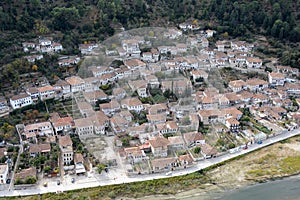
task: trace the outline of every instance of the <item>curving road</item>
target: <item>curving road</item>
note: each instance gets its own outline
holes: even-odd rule
[[[28,195],[41,194],[50,192],[54,192],[71,190],[85,188],[100,186],[127,183],[132,182],[136,182],[148,180],[166,178],[171,176],[167,176],[163,173],[160,174],[138,175],[131,177],[125,176],[124,174],[120,176],[116,175],[116,178],[112,179],[100,179],[93,175],[89,178],[86,178],[85,181],[79,181],[74,183],[68,182],[65,184],[59,186],[55,184],[51,184],[46,187],[41,186],[37,189],[17,190],[11,191],[5,190],[7,191],[1,191],[0,197],[11,196],[23,196]],[[300,128],[294,130],[289,132],[285,131],[283,133],[264,140],[262,144],[253,144],[248,146],[248,149],[244,150],[231,154],[227,154],[214,158],[204,160],[200,161],[194,166],[187,169],[180,170],[176,171],[173,171],[172,176],[178,176],[187,174],[192,173],[197,171],[219,163],[250,152],[267,146],[289,138],[300,134]]]

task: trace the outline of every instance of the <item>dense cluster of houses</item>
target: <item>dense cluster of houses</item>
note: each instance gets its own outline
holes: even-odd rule
[[[60,80],[56,84],[30,88],[25,88],[23,93],[10,97],[9,102],[12,109],[18,109],[42,100],[53,98],[58,99],[71,97],[75,94],[82,94],[83,100],[76,102],[81,117],[75,119],[68,117],[52,116],[49,121],[25,125],[23,134],[24,138],[32,143],[29,150],[31,155],[52,152],[49,143],[58,141],[63,161],[66,166],[74,162],[76,170],[80,173],[84,171],[82,155],[78,155],[73,152],[71,139],[69,134],[74,133],[82,137],[88,137],[95,134],[104,135],[113,134],[117,136],[128,135],[139,139],[138,144],[123,148],[119,154],[131,164],[150,160],[151,168],[153,172],[169,170],[190,165],[196,160],[190,152],[179,156],[174,156],[173,151],[187,151],[195,146],[201,147],[201,155],[205,158],[213,157],[218,153],[216,149],[206,142],[204,135],[198,132],[200,120],[205,126],[214,123],[220,123],[225,126],[221,128],[235,134],[240,131],[240,120],[243,114],[238,108],[248,107],[252,114],[265,117],[272,121],[280,120],[287,115],[293,104],[289,97],[300,95],[300,84],[292,77],[298,74],[298,70],[285,66],[278,66],[274,72],[268,73],[268,80],[254,78],[246,80],[234,80],[229,82],[225,93],[221,93],[215,88],[210,86],[203,91],[196,91],[192,84],[199,79],[204,81],[208,80],[208,69],[212,67],[225,66],[247,66],[247,68],[262,68],[262,60],[251,53],[254,46],[242,41],[217,41],[215,48],[211,48],[207,38],[212,37],[215,31],[208,30],[201,35],[187,38],[186,43],[181,42],[171,46],[163,46],[153,47],[147,52],[141,52],[141,46],[150,43],[141,36],[134,36],[121,40],[121,46],[116,48],[113,54],[117,54],[122,61],[120,67],[104,66],[92,66],[88,67],[91,77],[84,78],[73,76]],[[191,97],[193,102],[190,106],[188,114],[185,114],[189,122],[187,126],[191,131],[181,134],[180,127],[180,111],[177,104],[168,102],[159,104],[142,103],[141,99],[151,96],[149,89],[161,89],[162,92],[171,91],[178,97]],[[115,87],[109,96],[99,87],[110,84],[125,78],[128,88]],[[164,37],[174,39],[183,37],[182,30],[171,29],[164,33]],[[156,71],[169,75],[178,74],[182,71],[187,72],[185,76],[177,76],[177,78],[162,79],[156,76]],[[134,113],[140,114],[142,112],[146,113],[146,122],[138,125],[134,119]],[[85,44],[80,46],[82,53],[87,54],[97,47],[93,44]],[[47,137],[45,144],[38,144],[36,139],[37,135]],[[288,117],[298,121],[300,114],[296,113],[289,113]],[[52,42],[41,40],[40,46],[47,46],[51,49]],[[8,105],[5,101],[0,101],[0,110],[5,110]],[[198,55],[188,55],[195,47],[199,49]],[[180,25],[182,29],[197,29],[197,27]],[[94,110],[93,105],[100,101],[99,110]],[[32,47],[27,44],[23,48],[36,48],[35,43]],[[62,66],[68,61],[61,61]],[[131,96],[135,91],[138,96]]]
[[[59,52],[63,50],[63,48],[61,44],[53,41],[53,38],[46,38],[40,37],[38,38],[32,42],[24,42],[22,43],[23,51],[26,53],[30,53],[30,55],[24,57],[29,62],[33,63],[39,60],[43,59],[43,53],[45,53],[50,54]]]

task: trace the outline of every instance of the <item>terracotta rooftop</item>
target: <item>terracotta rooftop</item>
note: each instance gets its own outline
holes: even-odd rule
[[[230,118],[226,120],[230,125],[239,125],[240,123],[240,122],[233,118]]]
[[[61,126],[72,125],[73,127],[74,123],[73,119],[70,115],[69,117],[58,118],[53,120],[52,121],[53,126],[56,127]]]
[[[0,159],[4,157],[5,156],[5,152],[7,152],[7,148],[0,148]]]
[[[46,85],[48,86],[45,86],[37,88],[39,92],[53,91],[54,89],[54,87],[50,85]]]
[[[223,114],[219,109],[213,109],[211,110],[200,110],[198,111],[199,115],[201,115],[203,117],[216,116],[214,115],[220,116],[224,116],[224,112]]]
[[[32,144],[34,145],[30,145],[29,148],[29,152],[32,153],[44,153],[49,152],[51,151],[51,147],[50,144]]]
[[[0,164],[0,173],[2,177],[2,173],[3,174],[7,171],[8,165],[6,164]],[[2,184],[3,184],[3,183],[2,182]]]
[[[176,162],[176,158],[170,157],[172,158],[162,158],[154,159],[151,161],[151,165],[154,167],[158,167],[159,169],[163,169],[167,166],[171,164]]]
[[[125,60],[124,63],[125,65],[131,68],[133,68],[139,66],[146,66],[146,64],[140,60],[136,59],[131,59],[129,60]]]
[[[86,99],[94,99],[107,98],[107,94],[106,94],[101,90],[95,90],[97,91],[85,92],[83,94]]]
[[[128,83],[131,88],[135,90],[142,88],[147,88],[147,82],[144,80],[139,80],[133,81],[129,80]]]
[[[193,161],[193,160],[190,154],[185,154],[187,155],[180,155],[178,158],[179,161],[185,161],[189,163],[192,163]]]
[[[228,85],[230,86],[228,87],[238,88],[246,86],[246,83],[242,80],[236,80],[234,81],[230,81]]]
[[[68,82],[71,86],[83,84],[85,83],[83,79],[78,76],[71,76],[73,77],[69,77],[65,79],[67,83]]]
[[[134,156],[143,156],[143,154],[142,150],[138,147],[127,147],[129,148],[124,148],[124,150],[127,156],[131,155]]]
[[[24,93],[22,94],[15,95],[10,98],[12,100],[16,100],[26,98],[31,96],[25,93]]]
[[[204,140],[204,138],[203,134],[200,133],[195,131],[196,132],[192,132],[184,133],[183,136],[187,143],[196,142],[194,141]]]
[[[18,173],[16,173],[16,178],[25,179],[30,176],[36,177],[37,175],[37,171],[35,167],[29,167],[31,168],[23,169]]]
[[[81,118],[79,119],[75,119],[74,122],[76,127],[78,128],[90,126],[93,126],[93,121],[89,118]]]
[[[274,79],[284,79],[285,78],[284,74],[280,73],[277,73],[273,72],[268,74]]]
[[[259,58],[255,57],[247,57],[247,61],[251,63],[260,63],[263,61]]]
[[[59,144],[59,145],[63,147],[72,146],[73,143],[72,142],[70,135],[66,135],[64,136],[58,136]]]
[[[123,100],[122,100],[121,104],[123,105],[132,106],[138,106],[142,105],[142,102],[137,98],[128,98]]]
[[[55,87],[59,86],[60,87],[67,86],[71,85],[69,83],[63,80],[58,80],[54,86]]]
[[[92,106],[90,106],[92,105],[86,102],[77,102],[77,107],[78,105],[79,110],[93,110]]]
[[[217,150],[208,144],[202,144],[201,147],[201,151],[208,156],[217,154]]]
[[[48,128],[52,129],[52,126],[50,122],[38,122],[40,123],[29,124],[25,126],[25,131],[33,130],[37,130],[41,128],[42,127],[50,127]]]
[[[162,113],[163,114],[147,114],[146,116],[149,122],[150,121],[166,121],[166,114]]]
[[[80,153],[75,153],[74,156],[74,163],[83,163],[84,161],[83,155]]]
[[[170,143],[169,140],[163,137],[155,137],[155,138],[148,140],[149,144],[154,148],[163,147],[163,148],[167,148],[167,145]]]
[[[170,143],[170,145],[179,144],[184,144],[184,140],[183,140],[182,136],[171,136],[173,137],[168,137],[168,139]]]
[[[246,80],[246,84],[251,86],[262,85],[268,85],[268,82],[261,79],[255,78],[250,79]]]

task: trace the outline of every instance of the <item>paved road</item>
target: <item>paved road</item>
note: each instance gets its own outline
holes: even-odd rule
[[[84,179],[84,181],[79,181],[74,183],[68,182],[62,186],[58,186],[54,184],[50,185],[47,187],[41,187],[37,189],[20,190],[8,191],[1,191],[0,197],[9,196],[29,195],[46,193],[51,192],[64,191],[92,187],[107,185],[128,183],[131,182],[136,182],[148,180],[165,178],[170,177],[163,174],[151,174],[149,175],[137,175],[133,177],[120,176],[115,179],[98,179],[97,175],[93,175],[89,178]],[[182,170],[174,171],[172,176],[178,176],[191,173],[208,167],[213,165],[230,159],[250,152],[278,142],[286,139],[300,134],[300,128],[289,132],[285,132],[279,135],[264,140],[262,144],[253,144],[248,146],[248,149],[238,152],[231,154],[226,154],[215,158],[203,160],[198,162],[198,164],[190,168]]]

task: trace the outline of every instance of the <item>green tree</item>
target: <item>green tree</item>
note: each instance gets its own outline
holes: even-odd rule
[[[36,177],[30,176],[26,178],[25,181],[26,184],[35,184],[37,180]]]
[[[106,165],[102,164],[98,164],[97,167],[97,171],[100,175],[101,173],[106,167]]]
[[[47,165],[47,166],[44,167],[44,173],[50,173],[51,171],[51,167]]]
[[[197,146],[197,147],[194,148],[194,152],[195,154],[199,154],[201,152],[201,148]]]
[[[237,146],[233,143],[230,143],[228,146],[229,149],[235,148]]]
[[[79,16],[80,18],[78,10],[76,7],[68,7],[70,8],[62,7],[55,7],[51,13],[53,17],[53,19],[52,23],[54,27],[55,30],[59,30],[64,32],[72,29],[75,28],[78,22]]]

